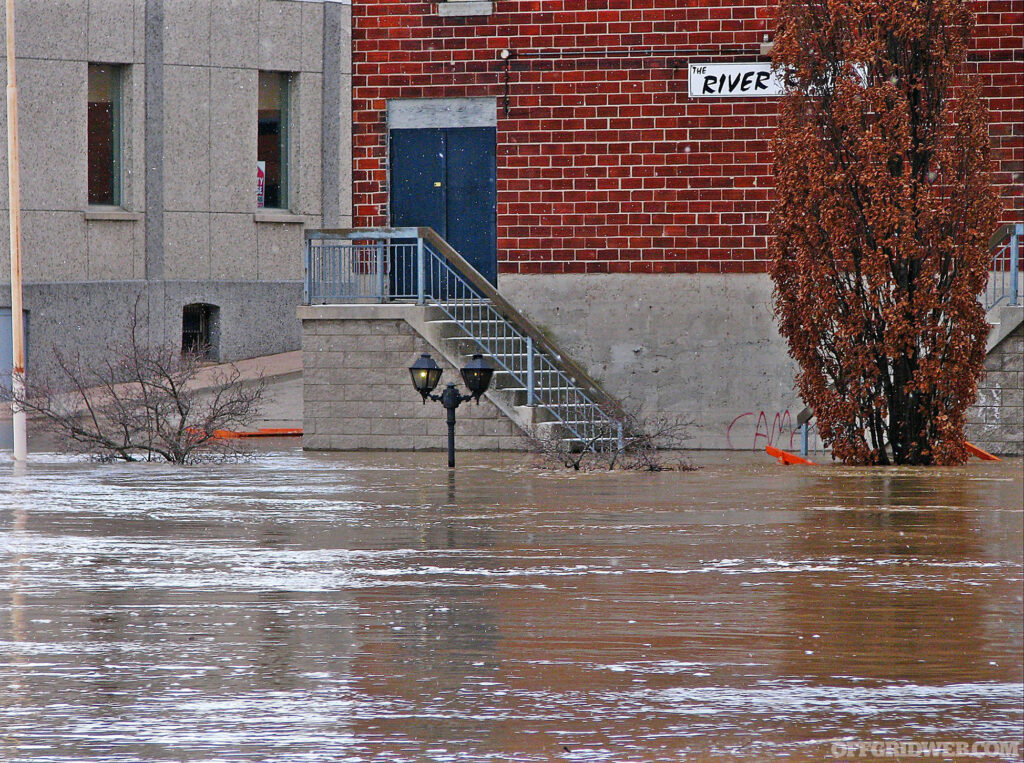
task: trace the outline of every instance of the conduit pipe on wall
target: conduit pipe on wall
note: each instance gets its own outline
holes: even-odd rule
[[[666,58],[668,67],[674,69],[684,68],[687,64],[681,57],[698,57],[712,61],[722,57],[727,57],[731,60],[751,60],[768,57],[763,43],[758,43],[755,49],[753,45],[736,47],[706,46],[687,48],[568,48],[541,50],[527,50],[501,49],[497,55],[503,63],[503,113],[508,118],[510,111],[510,77],[512,60],[517,59],[550,60],[600,58]]]
[[[588,48],[511,51],[511,57],[548,59],[590,57],[655,57],[700,56],[704,57],[725,56],[735,57],[740,56],[761,57],[760,42],[755,45],[735,47],[707,46],[688,48]]]

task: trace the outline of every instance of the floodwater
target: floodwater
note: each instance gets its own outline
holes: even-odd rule
[[[142,464],[105,466],[39,453],[22,476],[0,461],[0,759],[14,761],[750,761],[894,760],[872,742],[969,744],[979,757],[940,756],[932,759],[1019,760],[1022,729],[1022,461],[927,470],[781,467],[760,453],[702,453],[697,473],[567,475],[526,470],[519,457],[462,453],[454,475],[443,468],[444,454],[308,454],[281,442],[249,463],[182,468]]]

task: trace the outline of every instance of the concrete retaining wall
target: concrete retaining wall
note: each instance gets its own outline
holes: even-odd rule
[[[301,299],[301,282],[139,281],[25,284],[24,307],[28,314],[28,369],[46,365],[55,349],[63,353],[78,353],[85,362],[97,362],[111,344],[127,341],[132,309],[138,298],[138,328],[142,337],[156,343],[181,344],[183,305],[200,302],[220,307],[218,360],[229,361],[296,350],[300,341],[300,326],[294,312],[295,306]],[[5,296],[0,296],[0,307],[9,307],[9,288]]]
[[[770,278],[758,275],[592,275],[499,276],[501,292],[617,397],[650,413],[678,415],[693,422],[688,448],[761,450],[769,444],[795,451],[801,446],[795,418],[804,406],[792,384],[797,370],[777,329],[772,311]],[[409,305],[366,305],[301,307],[305,401],[305,447],[312,449],[411,449],[444,447],[443,410],[437,404],[420,405],[405,370],[420,352],[431,352],[446,369],[445,379],[458,381],[458,375],[432,344],[427,309]],[[1023,329],[1019,325],[991,354],[967,436],[979,446],[996,453],[1022,453]],[[459,409],[459,448],[522,449],[516,427],[493,404],[484,401],[479,408],[468,404]],[[820,450],[821,444],[812,428],[810,448]]]
[[[1024,323],[1019,325],[990,351],[985,364],[986,373],[980,384],[977,404],[970,409],[967,433],[969,441],[992,453],[1002,455],[1024,455]]]
[[[424,405],[412,385],[408,369],[421,352],[431,353],[444,370],[441,385],[453,380],[464,389],[459,373],[405,318],[406,314],[420,316],[426,308],[402,305],[310,306],[298,309],[302,325],[304,418],[303,448],[314,450],[349,450],[362,449],[409,450],[446,448],[445,410],[435,401]],[[525,447],[515,425],[485,398],[477,405],[465,402],[457,410],[457,448],[461,450],[484,449],[514,450]]]
[[[615,396],[646,411],[681,415],[692,422],[690,448],[763,449],[766,444],[799,449],[795,418],[804,406],[794,388],[796,365],[788,356],[786,344],[777,331],[771,305],[772,285],[768,275],[531,275],[499,275],[499,289],[512,303],[551,336]]]

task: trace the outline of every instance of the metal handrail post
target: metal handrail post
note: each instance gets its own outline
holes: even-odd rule
[[[312,245],[309,239],[305,243],[304,270],[303,297],[303,305],[311,305],[312,281],[311,265],[312,251]]]
[[[383,242],[376,245],[376,263],[378,279],[378,286],[379,302],[387,302],[386,298],[384,260],[385,249]]]
[[[526,339],[527,345],[527,398],[526,405],[532,407],[536,405],[535,394],[535,375],[534,346],[532,337],[527,335]]]
[[[1019,304],[1019,277],[1020,255],[1020,239],[1024,234],[1024,224],[1016,225],[1010,241],[1010,261],[1011,277],[1010,306],[1016,306]]]
[[[417,240],[417,305],[425,305],[426,275],[425,246],[423,238],[419,237]]]
[[[801,426],[801,455],[805,457],[808,455],[809,449],[809,424],[805,421]]]

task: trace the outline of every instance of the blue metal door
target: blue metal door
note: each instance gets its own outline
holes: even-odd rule
[[[496,129],[482,128],[396,129],[391,131],[391,170],[390,197],[391,225],[397,227],[429,226],[433,228],[491,283],[497,282],[496,228]]]

